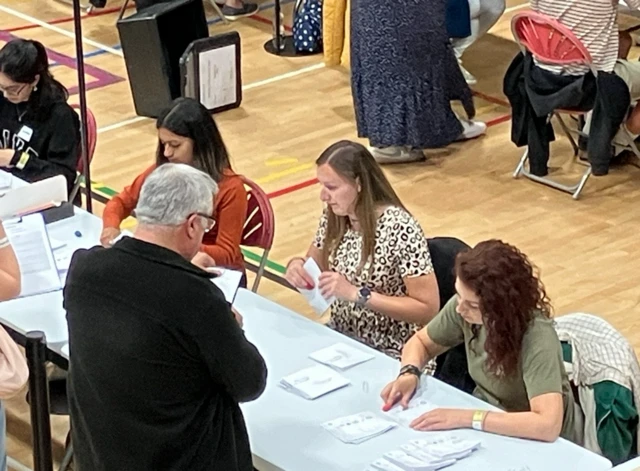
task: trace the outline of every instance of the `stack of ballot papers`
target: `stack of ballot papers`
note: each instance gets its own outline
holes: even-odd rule
[[[482,443],[478,440],[469,440],[461,438],[456,435],[450,435],[446,434],[434,439],[422,439],[412,440],[410,444],[425,451],[431,455],[443,459],[453,459],[458,460],[466,457],[479,448]]]
[[[424,398],[425,397],[417,396],[410,401],[407,409],[405,409],[399,404],[396,405],[388,411],[383,413],[387,418],[407,427],[417,418],[426,413],[439,407]]]
[[[388,452],[372,463],[366,471],[435,471],[453,465],[459,460],[468,456],[480,447],[480,441],[463,439],[457,436],[447,434],[434,439],[425,439],[413,440],[408,444],[401,446],[400,449]]]
[[[387,420],[378,417],[373,413],[367,411],[357,414],[329,421],[323,424],[322,427],[334,436],[343,442],[349,444],[358,444],[380,435],[396,427],[396,424]]]
[[[358,349],[342,343],[338,343],[310,354],[310,358],[318,362],[339,370],[345,370],[370,360],[375,357]]]
[[[330,368],[322,365],[307,368],[286,377],[280,381],[280,386],[304,398],[312,400],[351,384],[349,380]]]

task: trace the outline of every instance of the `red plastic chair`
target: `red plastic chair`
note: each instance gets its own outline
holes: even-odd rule
[[[530,11],[517,13],[512,19],[511,24],[512,34],[523,52],[528,51],[540,63],[557,66],[582,65],[588,66],[596,76],[597,72],[593,67],[591,54],[571,30],[558,21],[541,13]],[[525,164],[528,157],[528,147],[524,153],[513,175],[515,179],[521,174],[532,180],[571,194],[573,198],[577,199],[591,173],[590,165],[579,180],[575,185],[562,184],[547,177],[542,177],[531,174],[525,168]],[[571,143],[574,151],[574,157],[578,156],[579,148],[560,113],[567,113],[577,115],[581,115],[587,112],[576,110],[565,109],[563,110],[555,110],[549,117],[555,116]]]
[[[97,142],[97,123],[95,117],[89,108],[87,108],[87,144],[88,142],[87,154],[89,165],[93,158]],[[81,186],[81,183],[83,179],[83,171],[84,171],[81,146],[78,155],[77,170],[78,174],[73,188],[69,197],[69,201],[73,202]],[[74,104],[70,106],[79,112],[79,104]]]
[[[258,287],[266,266],[268,256],[273,244],[275,229],[275,223],[274,212],[269,199],[265,192],[254,182],[243,176],[242,181],[248,188],[247,195],[248,201],[247,214],[245,222],[241,241],[241,245],[251,247],[257,247],[263,249],[263,253],[252,288],[252,292],[257,292]]]

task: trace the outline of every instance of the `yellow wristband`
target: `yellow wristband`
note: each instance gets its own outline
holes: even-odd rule
[[[472,420],[472,428],[476,430],[482,431],[483,429],[484,421],[488,412],[489,411],[486,411],[478,410],[474,412]]]
[[[16,164],[16,169],[17,167],[20,171],[24,168],[28,161],[30,157],[28,153],[27,152],[23,152],[20,156],[19,160]]]

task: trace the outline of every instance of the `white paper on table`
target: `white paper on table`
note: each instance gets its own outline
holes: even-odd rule
[[[329,347],[317,351],[310,354],[310,358],[318,362],[341,370],[345,370],[352,367],[370,360],[375,357],[358,349],[342,343],[337,343]]]
[[[408,427],[412,421],[425,413],[438,408],[438,406],[432,403],[423,397],[421,396],[415,396],[410,401],[407,409],[403,409],[400,404],[396,404],[393,408],[388,411],[383,413],[388,419],[393,420],[403,425]]]
[[[56,239],[57,238],[51,237],[49,238],[51,247],[54,252],[61,248],[65,247],[67,244],[65,241]]]
[[[65,245],[57,249],[54,249],[53,252],[56,267],[59,272],[63,272],[68,271],[72,257],[77,249],[69,247]]]
[[[219,275],[211,279],[212,283],[216,285],[223,293],[228,303],[233,303],[237,290],[242,279],[243,273],[236,270],[224,269],[213,267],[206,270]]]
[[[6,221],[4,227],[20,265],[22,289],[20,295],[22,297],[58,290],[62,288],[43,217],[40,212],[17,219]]]
[[[113,245],[125,237],[133,237],[134,235],[133,233],[127,230],[122,230],[119,235],[112,240],[110,242],[111,245]]]
[[[383,471],[406,471],[401,468],[383,458],[380,458],[373,462],[371,466],[376,470]]]
[[[322,427],[334,436],[345,443],[354,444],[358,444],[387,432],[397,426],[395,423],[381,418],[370,412],[364,412],[336,419],[323,423]]]
[[[11,189],[12,185],[13,178],[11,174],[5,171],[0,171],[0,190],[7,190]]]
[[[306,298],[312,308],[320,315],[324,314],[335,300],[335,296],[329,299],[325,299],[322,295],[318,286],[321,273],[320,268],[312,257],[309,257],[304,264],[303,267],[312,279],[315,287],[309,290],[303,289],[298,289],[301,294]]]
[[[445,459],[460,459],[469,455],[480,447],[481,443],[479,440],[470,440],[461,438],[456,435],[443,434],[438,436],[437,438],[413,440],[409,443],[419,448],[434,456]]]
[[[234,104],[237,100],[236,92],[237,84],[237,72],[236,68],[238,51],[236,45],[234,44],[201,52],[198,56],[199,65],[200,101],[207,109],[213,109],[227,105]]]
[[[307,399],[313,400],[350,384],[349,380],[330,368],[322,365],[312,366],[285,377],[281,380],[280,385],[284,388]]]
[[[67,182],[64,176],[58,175],[34,183],[16,188],[6,192],[0,199],[0,219],[5,220],[16,217],[21,215],[40,210],[68,201],[68,197]]]
[[[443,466],[442,462],[437,463],[433,461],[431,462],[419,459],[401,450],[394,450],[384,454],[383,458],[405,470],[416,471],[435,471]]]
[[[431,465],[434,469],[438,469],[449,466],[455,463],[456,459],[447,459],[435,456],[430,454],[425,450],[414,445],[410,444],[405,444],[400,447],[404,452],[422,461]]]

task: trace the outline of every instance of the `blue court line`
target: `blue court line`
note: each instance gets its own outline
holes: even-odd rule
[[[107,51],[103,50],[97,50],[84,54],[84,58],[86,59],[94,57],[107,53]],[[258,11],[262,11],[274,7],[275,3],[272,2],[263,4],[259,7]],[[219,17],[207,21],[208,26],[219,23],[223,20]],[[280,2],[282,6],[283,5],[294,2],[296,0],[283,0]],[[122,49],[122,45],[119,44],[112,46],[112,48],[118,50]],[[54,63],[50,63],[50,67],[55,67],[61,64]]]

